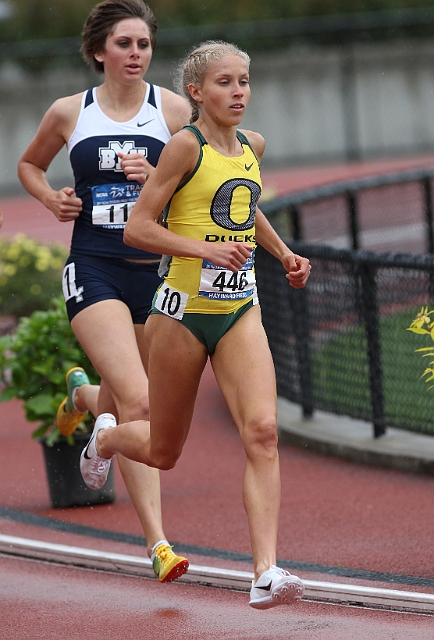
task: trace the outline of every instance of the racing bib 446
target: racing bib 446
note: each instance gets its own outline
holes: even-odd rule
[[[233,300],[244,299],[254,294],[256,282],[254,268],[254,258],[252,254],[239,271],[235,273],[225,268],[216,265],[206,260],[203,260],[198,295],[204,297],[215,300]]]

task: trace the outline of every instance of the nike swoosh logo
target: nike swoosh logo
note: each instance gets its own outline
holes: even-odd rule
[[[89,443],[85,450],[83,456],[84,454],[84,458],[89,460],[91,459],[88,455],[88,453]]]
[[[139,123],[138,121],[137,126],[138,127],[142,127],[151,122],[156,118],[152,118],[154,119],[151,119],[143,123]]]
[[[252,162],[248,167],[245,163],[245,169],[248,171],[251,169],[254,163]]]
[[[259,586],[255,588],[260,589],[267,591],[270,591],[272,584],[272,580],[270,580],[269,584],[265,586]]]

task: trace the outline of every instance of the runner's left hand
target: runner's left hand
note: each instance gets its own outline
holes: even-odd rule
[[[283,265],[287,272],[286,277],[293,288],[302,288],[305,286],[310,274],[311,269],[311,265],[308,259],[300,256],[291,252],[283,259]]]

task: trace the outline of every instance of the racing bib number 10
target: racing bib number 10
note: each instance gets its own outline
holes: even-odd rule
[[[180,320],[182,320],[189,295],[174,289],[163,283],[163,284],[158,291],[154,300],[153,306],[162,313],[170,317]]]

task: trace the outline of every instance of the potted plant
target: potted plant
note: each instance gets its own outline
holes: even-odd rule
[[[39,423],[32,435],[43,447],[52,507],[82,506],[114,501],[113,477],[111,473],[105,486],[100,491],[93,491],[84,484],[79,468],[80,453],[88,440],[93,426],[93,419],[90,415],[79,426],[74,434],[66,438],[61,435],[55,423],[56,410],[66,393],[65,374],[71,367],[80,366],[86,370],[91,383],[98,384],[99,379],[89,360],[81,348],[69,325],[63,297],[53,298],[51,309],[34,311],[29,317],[21,317],[14,333],[0,337],[0,383],[3,387],[0,397],[1,402],[16,398],[22,400],[27,421]]]

